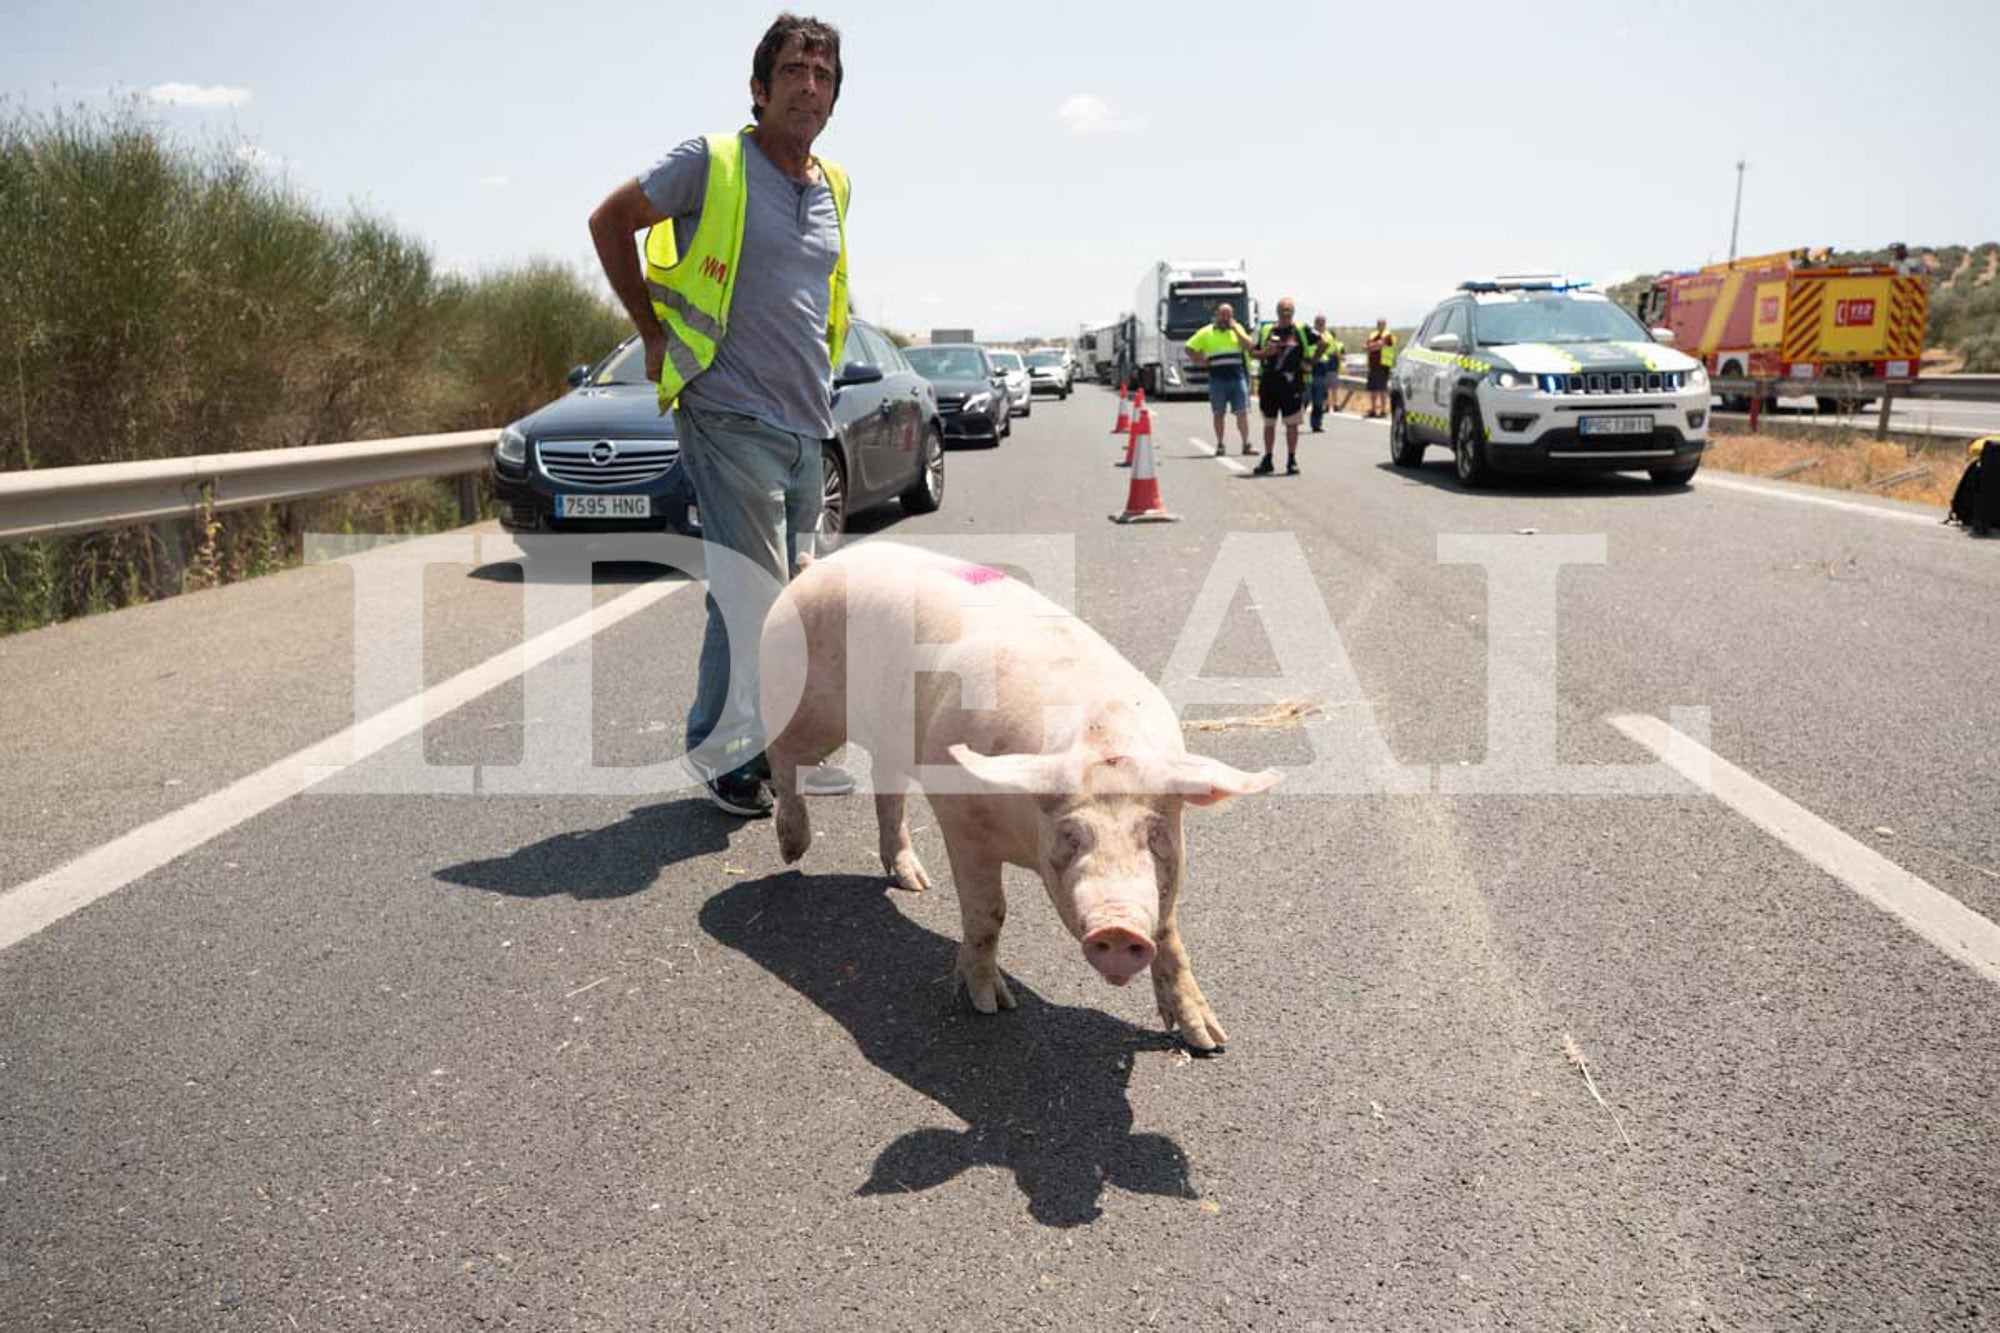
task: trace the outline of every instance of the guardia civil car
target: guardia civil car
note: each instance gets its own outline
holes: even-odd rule
[[[1612,300],[1559,277],[1535,276],[1468,281],[1430,313],[1395,362],[1390,387],[1390,455],[1396,466],[1414,469],[1432,444],[1451,449],[1458,477],[1467,486],[1481,486],[1500,473],[1645,471],[1661,486],[1683,486],[1696,474],[1706,445],[1710,398],[1706,373],[1697,360],[1666,345],[1667,330],[1648,330]]]

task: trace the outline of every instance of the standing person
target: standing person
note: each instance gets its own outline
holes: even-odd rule
[[[786,13],[774,20],[755,50],[749,86],[755,123],[736,133],[691,137],[607,197],[590,216],[590,232],[606,276],[644,342],[648,376],[658,383],[661,408],[675,410],[681,462],[693,483],[707,548],[746,557],[766,578],[748,578],[728,560],[710,559],[706,622],[695,698],[687,716],[688,753],[715,806],[741,817],[767,817],[773,812],[758,704],[758,638],[731,645],[721,606],[738,607],[741,623],[759,627],[774,595],[809,552],[823,506],[823,445],[835,435],[830,386],[849,325],[845,231],[850,186],[844,172],[811,152],[837,101],[842,79],[839,32],[827,23]],[[648,227],[643,271],[632,240]],[[836,770],[821,790],[852,787]]]
[[[1276,323],[1264,326],[1258,337],[1256,354],[1262,366],[1259,399],[1263,423],[1264,454],[1254,471],[1255,475],[1273,474],[1277,423],[1282,416],[1285,425],[1287,450],[1287,475],[1298,475],[1297,446],[1311,348],[1306,331],[1294,322],[1295,304],[1289,297],[1279,300]]]
[[[1330,380],[1329,367],[1334,364],[1336,342],[1327,327],[1327,317],[1322,313],[1315,316],[1311,335],[1313,344],[1310,360],[1310,428],[1313,433],[1324,433],[1323,423],[1327,411]]]
[[[1206,365],[1217,457],[1226,455],[1225,415],[1234,411],[1243,455],[1253,453],[1249,432],[1248,407],[1248,354],[1254,343],[1248,331],[1235,321],[1232,306],[1224,302],[1216,308],[1214,320],[1186,341],[1186,349],[1198,365]]]
[[[1367,388],[1369,395],[1369,410],[1366,415],[1372,419],[1386,416],[1386,405],[1388,370],[1393,361],[1396,339],[1394,333],[1388,330],[1384,319],[1378,319],[1365,344],[1368,359],[1367,376]]]

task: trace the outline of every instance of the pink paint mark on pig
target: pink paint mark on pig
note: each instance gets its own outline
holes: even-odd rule
[[[970,584],[980,585],[1003,579],[1007,576],[1001,571],[986,566],[974,564],[965,564],[957,567],[956,573],[958,578]]]

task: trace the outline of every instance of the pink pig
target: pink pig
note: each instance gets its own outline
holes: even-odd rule
[[[1227,1037],[1195,980],[1175,912],[1185,872],[1181,809],[1268,790],[1280,779],[1275,770],[1252,774],[1185,752],[1178,719],[1162,693],[1092,629],[1036,591],[991,569],[880,541],[860,544],[813,564],[788,586],[763,628],[762,700],[767,722],[780,723],[767,748],[777,791],[776,829],[785,862],[800,860],[812,839],[807,804],[797,793],[796,773],[851,741],[871,754],[882,863],[897,885],[915,893],[931,884],[912,847],[904,810],[910,786],[923,784],[945,841],[959,898],[964,936],[955,970],[975,1009],[988,1014],[1015,1004],[995,958],[1005,913],[1001,866],[1011,863],[1038,873],[1063,924],[1081,943],[1085,959],[1112,985],[1122,985],[1149,967],[1162,1020],[1194,1051],[1220,1050]]]

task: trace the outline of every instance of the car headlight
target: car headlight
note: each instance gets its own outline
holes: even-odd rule
[[[989,392],[978,392],[967,398],[964,404],[964,410],[970,412],[981,412],[990,408],[993,402],[993,395]]]
[[[1708,377],[1704,367],[1698,365],[1686,374],[1685,386],[1690,389],[1703,389],[1708,387]]]
[[[1500,389],[1533,391],[1539,388],[1538,377],[1532,374],[1511,370],[1502,370],[1495,373],[1495,382]]]
[[[528,441],[526,435],[509,425],[501,430],[495,449],[496,458],[503,462],[515,465],[524,465]]]

